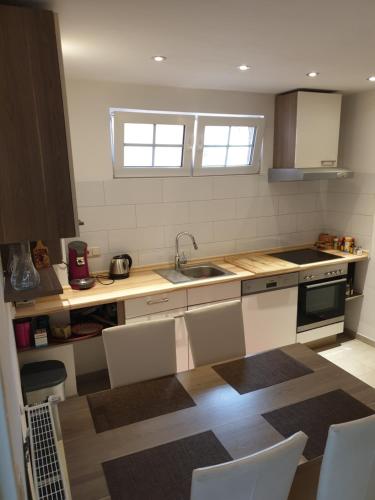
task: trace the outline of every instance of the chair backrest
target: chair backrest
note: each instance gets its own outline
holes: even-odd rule
[[[169,318],[113,327],[103,330],[103,339],[109,372],[110,382],[112,388],[176,373],[176,355],[175,322],[173,318]]]
[[[195,367],[222,361],[233,358],[244,356],[246,351],[241,301],[231,301],[228,302],[202,307],[185,312],[185,319],[189,337],[189,342]]]
[[[287,500],[294,476],[308,437],[303,432],[298,432],[289,438],[271,447],[250,456],[219,465],[194,470],[192,477],[191,500]]]
[[[341,424],[333,425],[330,428],[321,467],[317,500],[373,500],[375,496],[375,414],[365,418]]]

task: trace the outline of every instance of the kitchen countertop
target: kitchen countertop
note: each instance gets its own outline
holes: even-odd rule
[[[32,317],[44,314],[48,315],[53,313],[101,304],[115,302],[147,295],[197,287],[245,279],[252,279],[260,277],[300,271],[306,269],[342,262],[354,262],[367,260],[369,255],[365,252],[362,256],[354,255],[332,250],[326,250],[331,254],[343,257],[323,263],[321,262],[303,265],[296,265],[268,255],[271,252],[283,251],[301,248],[311,248],[311,245],[260,251],[209,259],[191,260],[189,264],[210,261],[235,274],[212,278],[204,279],[178,284],[172,284],[152,270],[156,268],[166,268],[171,266],[155,265],[151,267],[134,269],[128,279],[115,281],[112,285],[107,286],[97,283],[92,289],[81,291],[73,290],[69,287],[64,288],[63,294],[55,296],[40,298],[31,304],[17,306],[15,312],[15,318]]]
[[[350,254],[335,250],[323,250],[327,253],[338,256],[338,258],[327,261],[298,265],[272,256],[272,253],[280,252],[280,248],[276,250],[272,249],[267,252],[252,252],[238,255],[226,256],[225,261],[247,270],[252,273],[256,277],[262,277],[301,271],[307,269],[311,269],[323,266],[346,262],[348,263],[368,260],[368,253],[364,252],[362,256]],[[283,248],[281,251],[287,251],[299,248],[297,246],[292,248]],[[300,248],[312,248],[307,246],[299,247]]]

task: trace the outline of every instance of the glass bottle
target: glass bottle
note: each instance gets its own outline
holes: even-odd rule
[[[14,267],[16,263],[19,256],[19,244],[10,244],[9,246],[8,259],[7,268],[7,272],[8,276],[11,276]]]
[[[12,261],[11,285],[16,290],[26,290],[36,288],[40,282],[40,276],[34,266],[31,255],[29,241],[18,243],[18,248],[15,252],[15,257]]]

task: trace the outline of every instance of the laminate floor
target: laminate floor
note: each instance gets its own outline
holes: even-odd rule
[[[359,379],[369,385],[375,388],[375,348],[357,339],[353,339],[342,343],[342,344],[319,352],[319,355],[338,366]]]

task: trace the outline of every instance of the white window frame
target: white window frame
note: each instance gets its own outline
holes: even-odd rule
[[[252,116],[242,117],[226,116],[198,115],[198,119],[196,139],[196,147],[193,170],[193,176],[221,175],[246,174],[256,174],[260,172],[261,164],[262,143],[264,132],[264,116]],[[255,128],[255,135],[253,143],[252,163],[247,166],[231,166],[203,167],[202,163],[204,143],[204,136],[205,126],[246,126]]]
[[[175,113],[145,112],[138,110],[131,111],[111,110],[112,157],[115,178],[128,177],[160,177],[183,176],[191,176],[192,163],[192,154],[194,139],[194,130],[195,116],[186,114]],[[184,141],[182,147],[182,163],[181,167],[123,167],[124,135],[124,123],[142,123],[165,124],[184,125]]]

